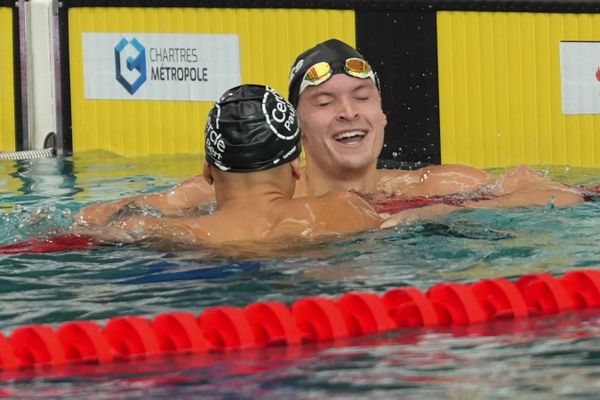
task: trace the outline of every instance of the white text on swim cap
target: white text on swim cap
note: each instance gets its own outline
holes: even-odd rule
[[[280,138],[284,140],[292,140],[296,138],[299,133],[299,128],[296,122],[296,112],[292,105],[270,87],[266,87],[266,92],[262,102],[263,112],[267,119],[267,122],[272,131]],[[272,95],[275,101],[275,107],[269,106],[270,110],[267,109],[267,104],[269,95]],[[289,134],[279,131],[278,127],[274,126],[273,121],[277,123],[280,127],[282,124]]]
[[[284,122],[284,127],[289,131],[291,131],[295,116],[295,112],[291,109],[287,107],[286,103],[282,99],[282,98],[277,98],[276,108],[272,112],[272,116],[274,120],[280,123]],[[286,114],[289,109],[290,115],[286,118]]]
[[[222,138],[222,134],[216,132],[209,121],[206,128],[206,148],[212,158],[219,160],[221,160],[223,156],[223,152],[225,151],[226,147],[225,143]]]

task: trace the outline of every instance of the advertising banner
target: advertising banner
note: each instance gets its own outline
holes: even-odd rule
[[[82,32],[84,83],[84,95],[86,99],[174,100],[189,101],[216,101],[224,91],[241,83],[239,37],[234,34],[159,34],[137,33],[98,33]]]

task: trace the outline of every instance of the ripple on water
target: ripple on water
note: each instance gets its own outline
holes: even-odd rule
[[[18,326],[41,323],[56,325],[65,321],[87,319],[102,322],[119,315],[152,315],[182,309],[196,314],[208,307],[218,305],[244,305],[259,301],[281,301],[287,304],[305,296],[335,296],[352,291],[383,292],[391,288],[409,285],[425,289],[444,281],[470,282],[489,277],[516,277],[525,273],[545,271],[558,274],[576,268],[596,268],[599,253],[600,202],[592,202],[568,209],[528,210],[466,210],[436,221],[356,235],[322,243],[298,244],[267,257],[253,252],[240,259],[202,249],[195,251],[163,251],[134,246],[106,247],[84,252],[0,256],[0,327],[6,335]],[[101,365],[81,365],[73,370],[5,380],[2,388],[17,397],[84,398],[163,398],[167,397],[340,399],[435,398],[533,399],[554,397],[596,399],[599,388],[600,315],[596,312],[575,312],[557,316],[453,328],[411,329],[327,343]],[[104,163],[92,157],[0,165],[16,183],[0,189],[0,240],[4,243],[52,233],[69,225],[73,214],[84,205],[130,194],[162,190],[201,169],[198,157],[127,159],[107,154]],[[575,168],[548,172],[578,184]],[[594,184],[592,171],[584,171],[580,182]]]

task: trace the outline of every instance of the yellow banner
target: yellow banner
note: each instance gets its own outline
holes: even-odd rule
[[[461,12],[438,12],[437,17],[440,102],[441,145],[443,163],[464,163],[481,167],[501,167],[524,163],[536,165],[567,165],[585,167],[600,166],[600,115],[564,115],[562,109],[560,57],[560,41],[600,41],[600,14]]]
[[[127,33],[232,34],[239,35],[241,77],[242,83],[257,83],[271,86],[281,93],[287,95],[289,69],[296,56],[302,51],[331,37],[336,37],[351,44],[355,44],[355,20],[353,11],[335,10],[251,9],[132,8],[74,8],[69,10],[69,37],[73,148],[74,152],[98,149],[106,150],[122,155],[172,154],[183,153],[203,153],[203,130],[207,114],[213,103],[206,101],[122,100],[91,100],[84,97],[84,80],[82,36],[84,32]]]

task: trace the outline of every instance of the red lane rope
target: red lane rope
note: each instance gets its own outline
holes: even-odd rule
[[[29,239],[6,245],[0,246],[0,254],[7,255],[29,253],[45,253],[67,251],[85,250],[94,248],[99,246],[99,244],[93,237],[82,235],[73,235],[68,234],[64,235],[59,235],[46,239],[39,240],[37,239]]]
[[[300,345],[305,343],[326,341],[410,327],[428,327],[477,324],[492,320],[554,314],[566,311],[600,306],[600,270],[577,270],[569,272],[558,278],[546,273],[524,275],[514,282],[503,278],[482,280],[471,284],[455,283],[439,283],[424,292],[414,287],[393,288],[381,296],[374,293],[347,293],[336,299],[325,297],[310,297],[299,299],[289,306],[279,302],[257,302],[242,308],[228,306],[210,307],[197,316],[189,312],[171,312],[157,315],[151,319],[139,316],[121,316],[110,319],[104,326],[92,321],[71,321],[54,328],[48,325],[33,325],[16,328],[8,338],[0,332],[0,369],[7,371],[88,362],[103,364],[134,358],[141,359],[170,354],[239,350],[276,345]]]

